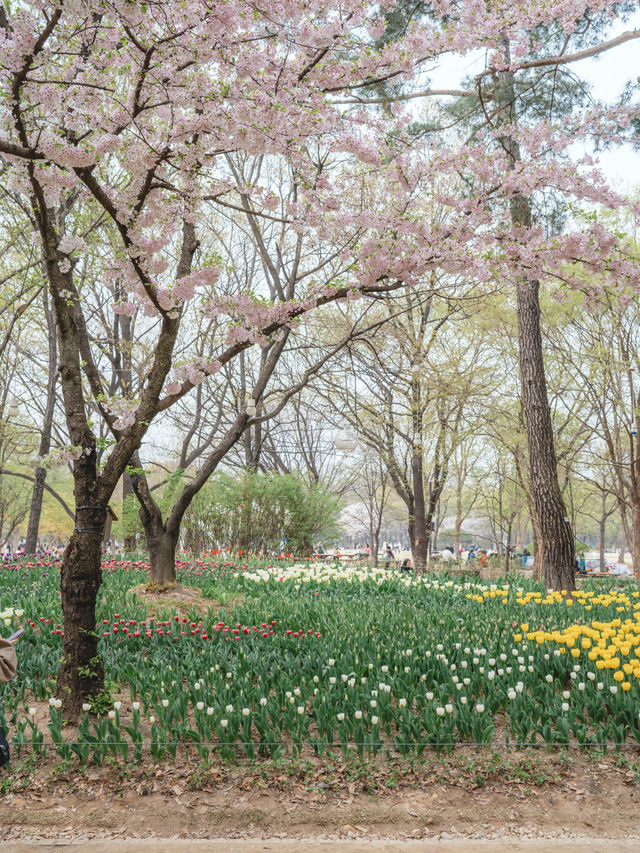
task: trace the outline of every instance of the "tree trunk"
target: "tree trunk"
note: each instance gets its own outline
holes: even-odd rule
[[[411,463],[414,501],[413,512],[413,538],[411,545],[413,564],[416,571],[424,572],[427,564],[427,555],[429,544],[429,539],[425,514],[425,501],[422,456],[421,445],[414,449]]]
[[[175,553],[180,534],[180,518],[174,528],[169,526],[169,522],[164,522],[161,508],[155,500],[149,488],[147,480],[143,473],[139,453],[135,452],[130,461],[131,469],[130,479],[137,499],[139,503],[139,516],[144,531],[150,562],[150,582],[159,587],[165,587],[174,584],[176,580],[175,565]]]
[[[132,481],[130,475],[125,471],[123,478],[122,523],[125,531],[124,540],[124,546],[125,552],[131,552],[136,550],[137,546],[137,536],[135,532],[127,532],[126,527],[128,510],[134,500],[134,493]]]
[[[101,572],[101,553],[102,535],[94,533],[74,533],[65,551],[61,573],[61,591],[64,631],[63,655],[56,683],[56,695],[63,701],[62,712],[65,719],[76,720],[81,712],[81,706],[87,697],[98,694],[102,688],[104,675],[101,659],[98,654],[98,638],[96,630],[95,602],[102,579]]]
[[[462,522],[459,516],[457,514],[455,523],[454,540],[454,554],[456,562],[461,562],[460,542],[461,526]]]
[[[104,682],[104,672],[98,652],[95,605],[101,582],[102,533],[106,517],[106,507],[96,505],[93,497],[96,481],[95,452],[76,461],[74,472],[76,507],[76,526],[64,554],[61,572],[61,596],[64,630],[63,655],[57,678],[55,693],[62,702],[62,714],[65,719],[74,720],[79,716],[82,704],[87,698],[100,692]]]
[[[521,391],[527,431],[531,488],[544,558],[544,577],[547,588],[575,590],[574,551],[574,538],[559,485],[551,415],[548,399],[540,327],[539,282],[517,277],[516,282],[518,333]],[[513,123],[517,123],[515,89],[508,36],[500,35],[506,69],[497,73],[498,84],[494,93],[498,109],[497,122],[506,125],[505,133],[498,139],[508,156],[513,170],[521,160],[519,144],[512,134]],[[532,212],[530,198],[516,191],[510,198],[510,216],[514,228],[526,231],[532,228]]]
[[[517,284],[518,328],[521,385],[528,437],[530,476],[536,514],[544,556],[544,577],[547,588],[575,590],[574,551],[574,539],[557,478],[557,466],[550,409],[548,401],[540,328],[539,283],[519,280]]]
[[[151,583],[161,587],[176,584],[175,557],[178,540],[178,536],[167,532],[162,529],[154,529],[152,532],[145,530],[150,558],[151,574]]]
[[[633,570],[636,577],[640,577],[640,503],[633,502],[631,515],[632,517],[632,528],[631,532],[632,540],[632,552]]]
[[[415,569],[416,564],[414,556],[415,552],[415,535],[414,531],[415,527],[413,504],[412,500],[409,507],[409,518],[407,526],[407,532],[409,541],[409,545],[412,555],[412,561]]]
[[[429,543],[432,552],[438,549],[438,536],[442,518],[440,511],[440,502],[438,501],[435,514],[435,521],[433,520],[433,516],[429,513],[428,528],[430,534]]]
[[[602,491],[602,510],[599,524],[600,562],[600,572],[604,573],[606,569],[605,560],[605,552],[606,548],[605,544],[606,532],[606,523],[608,516],[606,512],[606,493]]]
[[[513,519],[509,519],[507,526],[507,538],[505,552],[505,577],[508,577],[510,569],[511,545],[512,537]]]
[[[622,528],[623,534],[623,538],[622,549],[626,549],[631,550],[631,545],[632,539],[629,527],[627,515],[627,507],[623,500],[618,497],[618,504]]]
[[[134,379],[132,358],[133,344],[133,322],[131,317],[124,315],[116,315],[116,325],[120,338],[120,342],[122,365],[118,373],[118,379],[122,395],[127,399],[132,399],[134,393],[133,384]],[[133,486],[130,474],[125,470],[122,481],[122,523],[125,552],[134,552],[137,547],[137,535],[135,531],[128,528],[129,521],[128,514],[135,501]],[[126,299],[126,293],[121,283],[117,282],[116,295],[118,301]],[[132,459],[130,464],[135,465],[136,460]]]
[[[35,472],[25,545],[25,554],[30,555],[35,554],[37,550],[39,526],[40,522],[46,476],[46,468],[38,467]]]
[[[154,502],[150,504],[146,502],[140,509],[140,516],[145,534],[150,563],[150,583],[160,587],[164,587],[175,584],[176,580],[175,563],[175,556],[179,535],[179,527],[177,532],[168,532],[165,528],[162,518],[162,513]]]
[[[51,450],[51,437],[56,397],[57,365],[57,336],[55,314],[49,307],[48,294],[45,288],[43,292],[43,304],[48,333],[48,371],[47,396],[43,424],[38,452],[39,457],[45,457]],[[25,554],[35,554],[38,542],[38,535],[44,492],[44,486],[47,472],[43,467],[36,467],[28,524],[25,547]]]

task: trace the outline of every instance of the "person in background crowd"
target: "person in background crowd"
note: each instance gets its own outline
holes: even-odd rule
[[[385,543],[384,549],[385,567],[387,570],[390,566],[390,562],[394,560],[394,555],[391,543]]]

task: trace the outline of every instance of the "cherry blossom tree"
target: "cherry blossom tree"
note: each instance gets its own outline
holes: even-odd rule
[[[352,292],[376,292],[404,283],[391,272],[397,261],[378,270],[359,249],[352,251],[352,277],[322,290],[309,279],[304,294],[278,293],[275,302],[245,291],[229,301],[216,299],[217,265],[210,259],[198,267],[198,221],[207,198],[267,217],[274,206],[271,191],[260,184],[238,187],[226,156],[232,152],[283,157],[297,171],[299,191],[286,205],[292,228],[337,228],[340,186],[333,187],[320,176],[308,141],[371,162],[380,161],[373,129],[330,102],[330,94],[402,65],[401,50],[370,51],[370,33],[381,25],[367,4],[349,0],[328,11],[319,3],[278,3],[250,9],[243,3],[134,3],[70,0],[54,5],[34,0],[11,7],[0,36],[1,88],[6,94],[0,114],[0,147],[10,191],[28,204],[42,247],[46,277],[58,324],[60,378],[70,444],[66,455],[73,463],[76,526],[65,554],[61,583],[65,628],[64,653],[56,687],[66,716],[76,716],[84,696],[99,690],[103,681],[95,630],[95,601],[100,582],[100,542],[109,499],[154,418],[254,343],[279,345],[279,337],[305,312]],[[92,350],[76,272],[91,242],[80,226],[87,211],[101,222],[113,249],[102,257],[102,279],[114,291],[114,312],[124,316],[140,312],[155,323],[156,336],[146,378],[136,398],[108,394]],[[175,366],[174,354],[187,304],[199,295],[205,311],[229,317],[228,339],[216,358]],[[99,470],[96,435],[89,417],[91,396],[114,441]]]

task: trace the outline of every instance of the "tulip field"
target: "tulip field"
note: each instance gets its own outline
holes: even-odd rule
[[[512,581],[510,585],[374,570],[280,560],[271,564],[210,559],[178,563],[178,583],[202,591],[189,611],[148,614],[134,590],[149,578],[146,563],[105,560],[97,626],[106,677],[106,691],[86,705],[78,727],[65,726],[52,693],[62,642],[58,563],[52,560],[6,563],[0,570],[0,616],[5,636],[20,623],[27,629],[18,644],[19,677],[0,687],[0,722],[9,732],[15,755],[56,751],[63,758],[99,764],[108,758],[133,761],[171,757],[184,748],[206,758],[217,754],[227,761],[342,751],[362,756],[422,754],[426,751],[451,751],[459,744],[531,746],[557,745],[605,748],[640,742],[640,591],[633,583],[617,589],[594,585],[569,596],[561,590],[547,593],[531,581]]]

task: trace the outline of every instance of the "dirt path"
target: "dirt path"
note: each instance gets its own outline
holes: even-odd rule
[[[54,849],[52,845],[80,843],[83,850],[114,853],[126,838],[131,851],[174,850],[174,839],[180,840],[179,850],[210,851],[223,850],[216,838],[224,837],[225,853],[243,850],[310,850],[352,853],[407,849],[420,850],[568,850],[639,850],[640,843],[635,786],[613,789],[585,798],[582,789],[547,788],[522,792],[519,785],[490,790],[472,791],[432,783],[421,790],[405,787],[389,793],[345,793],[327,796],[301,788],[288,792],[257,788],[254,779],[243,788],[224,786],[210,790],[189,791],[169,779],[165,791],[141,793],[134,788],[110,789],[96,780],[89,790],[75,791],[63,788],[6,795],[0,802],[0,849],[5,853]],[[626,839],[628,846],[620,846],[617,839]]]
[[[498,840],[476,840],[466,839],[444,840],[429,839],[415,840],[367,839],[358,840],[261,838],[257,839],[220,839],[204,841],[171,839],[88,841],[44,843],[10,843],[2,846],[3,853],[56,853],[62,848],[85,853],[165,853],[169,850],[173,853],[257,853],[261,851],[273,851],[279,853],[371,853],[460,853],[612,853],[629,853],[640,850],[640,840],[582,838],[569,840],[553,839],[521,839],[512,837]]]
[[[640,851],[640,752],[634,748],[621,755],[596,756],[576,754],[520,753],[485,755],[456,753],[449,758],[430,758],[419,764],[384,762],[359,764],[339,758],[237,767],[189,762],[179,755],[173,764],[113,764],[82,768],[48,759],[44,766],[27,759],[12,766],[11,776],[0,776],[0,850],[4,853],[35,853],[69,845],[89,853],[151,853],[168,850],[234,853],[263,850],[328,853],[390,853],[397,851],[556,851]]]

